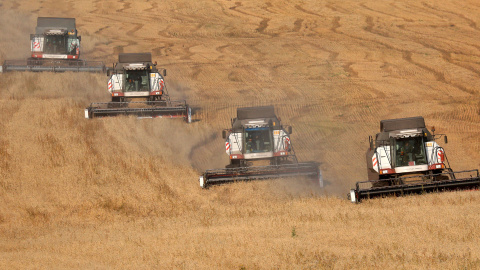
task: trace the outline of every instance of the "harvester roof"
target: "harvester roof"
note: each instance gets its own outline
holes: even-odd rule
[[[55,30],[70,31],[75,30],[76,26],[75,25],[75,18],[68,18],[46,17],[38,17],[37,20],[36,34],[43,34],[46,32],[50,30]]]
[[[425,122],[423,117],[419,116],[418,117],[402,118],[396,119],[382,120],[380,123],[380,131],[383,132],[388,132],[396,130],[414,129],[421,128],[425,128]]]
[[[152,62],[152,58],[151,53],[120,53],[118,57],[118,62],[115,68],[116,71],[120,71],[124,69],[127,70],[137,70],[152,69],[156,71],[155,66]]]
[[[265,118],[271,118],[276,117],[274,110],[274,106],[263,106],[261,107],[251,107],[237,108],[237,119],[242,120],[246,119]]]
[[[274,106],[264,106],[260,107],[253,107],[237,108],[237,118],[233,122],[232,128],[236,131],[240,131],[244,128],[266,127],[270,126],[274,129],[281,129],[280,121],[275,114],[274,110]]]
[[[152,58],[151,53],[120,53],[118,57],[119,64],[120,63],[139,63],[152,62]]]
[[[420,136],[427,136],[428,141],[432,139],[432,135],[431,134],[426,127],[425,122],[423,117],[420,116],[416,117],[405,118],[382,120],[380,123],[380,132],[376,136],[376,140],[385,142],[389,140],[389,138],[400,138]]]

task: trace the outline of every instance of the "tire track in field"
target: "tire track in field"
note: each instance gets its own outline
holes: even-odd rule
[[[370,33],[385,37],[390,38],[390,35],[386,32],[382,32],[375,30],[374,31],[375,24],[373,18],[373,17],[367,15],[365,21],[367,25],[367,26],[363,28],[368,32],[370,32]]]
[[[291,30],[294,32],[298,32],[300,31],[304,21],[304,19],[301,19],[299,18],[295,20],[293,29]]]
[[[227,44],[219,46],[218,46],[214,49],[222,55],[219,58],[220,60],[225,58],[225,52],[226,48],[230,47],[232,45],[227,43]]]
[[[343,69],[348,73],[350,77],[357,78],[358,78],[358,72],[355,71],[351,66],[356,63],[352,62],[348,62],[343,65]]]
[[[116,1],[120,4],[120,3],[122,4],[122,8],[120,9],[115,10],[120,13],[124,12],[124,11],[129,9],[131,8],[131,4],[127,2],[124,0],[120,0]]]
[[[135,34],[137,31],[144,27],[144,23],[138,23],[130,22],[130,23],[135,26],[130,30],[126,32],[127,36],[134,37],[136,37]],[[134,45],[135,44],[139,44],[135,41],[132,41]]]
[[[268,18],[263,18],[261,22],[260,21],[259,25],[255,30],[260,33],[262,34],[266,34],[272,36],[272,34],[267,34],[265,31],[265,30],[268,26],[268,22],[271,20]]]
[[[354,6],[353,8],[354,10],[352,11],[339,6],[334,4],[330,2],[330,3],[325,4],[325,7],[335,12],[347,15],[351,15],[356,13],[358,9],[357,10]],[[334,3],[344,3],[338,1]]]
[[[96,0],[92,3],[94,4],[92,5],[94,8],[90,13],[96,14],[99,13],[100,9],[99,7],[101,0]]]
[[[321,16],[321,15],[311,11],[305,9],[299,5],[298,4],[294,6],[296,9],[304,13],[315,16],[323,18],[325,18],[325,16]]]
[[[274,33],[266,33],[266,31],[265,31],[268,26],[268,22],[270,21],[270,18],[266,18],[258,15],[249,13],[241,10],[239,9],[243,6],[242,2],[238,1],[236,3],[235,1],[235,6],[228,8],[231,10],[250,17],[260,18],[261,20],[258,26],[255,30],[257,32],[266,35],[271,36],[273,37],[278,35]],[[264,9],[269,12],[267,8],[271,7],[271,3],[267,1],[266,5],[268,6],[263,8]]]
[[[339,52],[333,51],[325,48],[318,44],[314,42],[308,41],[304,41],[304,43],[309,45],[318,49],[326,52],[329,54],[328,61],[332,62],[337,61],[338,55],[339,57]],[[337,26],[340,27],[340,26],[341,25]]]
[[[171,43],[165,43],[165,45],[164,46],[156,47],[152,49],[153,54],[161,55],[163,56],[167,56],[169,55],[168,51],[171,50],[172,46],[173,48],[175,44]],[[154,44],[153,42],[152,44]]]
[[[468,70],[473,73],[474,73],[478,76],[480,76],[480,70],[474,68],[466,64],[463,64],[452,59],[452,52],[450,52],[437,46],[433,45],[430,44],[421,40],[416,40],[415,42],[425,47],[439,52],[442,56],[443,60],[444,60],[449,63],[458,67]],[[472,45],[479,49],[480,49],[478,46]],[[470,56],[463,53],[462,53],[463,55]]]
[[[441,53],[443,59],[447,62],[454,65],[468,70],[480,76],[480,71],[470,66],[464,64],[458,63],[453,61],[451,57],[451,53],[445,50],[421,41],[421,39],[410,38],[415,43],[417,43],[427,48],[437,51]],[[439,72],[435,71],[434,69],[422,64],[414,62],[411,56],[405,55],[405,51],[403,51],[404,59],[408,60],[412,63],[430,72],[434,73],[434,76],[440,81],[444,83],[449,84],[465,92],[473,95],[476,91],[469,89],[466,86],[446,80],[445,76]],[[368,32],[382,36],[391,37],[389,36],[374,30],[374,26],[373,19],[369,16],[367,16],[366,21],[367,25],[364,29]],[[469,19],[462,15],[452,12],[447,12],[458,16],[468,21]],[[362,6],[369,10],[373,10],[366,7],[364,3],[360,6]],[[386,14],[388,16],[397,18],[397,16],[393,16]],[[425,6],[429,6],[424,3],[423,4]]]
[[[127,31],[126,34],[127,37],[124,39],[117,38],[117,41],[124,42],[128,44],[126,45],[119,45],[114,48],[116,49],[118,53],[122,53],[124,52],[124,48],[132,46],[138,45],[138,37],[136,37],[135,33],[143,27],[145,25],[142,23],[138,23],[130,22],[130,24],[134,25],[134,27]]]
[[[394,18],[401,19],[407,22],[414,22],[414,20],[410,19],[409,19],[395,15],[390,14],[385,12],[373,9],[374,8],[367,7],[365,3],[360,3],[359,5],[365,9],[370,11],[384,15],[388,17],[392,17]]]
[[[156,2],[151,2],[150,0],[150,3],[151,7],[149,8],[144,9],[143,12],[149,12],[154,10],[158,10],[158,3]]]
[[[453,15],[462,19],[467,22],[470,27],[476,31],[480,30],[477,26],[476,22],[471,19],[467,18],[465,15],[453,12],[453,11],[442,10],[428,4],[429,3],[422,2],[422,4],[423,6],[428,8],[428,9],[436,11],[439,13],[444,13]]]
[[[242,2],[238,1],[236,3],[235,1],[235,6],[229,8],[230,10],[243,14],[243,15],[252,16],[252,15],[243,11],[237,9],[243,6]]]
[[[412,59],[412,52],[410,51],[403,51],[402,58],[410,63],[415,65],[423,69],[428,71],[433,74],[437,81],[439,81],[448,85],[450,85],[464,92],[469,94],[474,95],[476,94],[475,90],[472,90],[463,85],[456,83],[453,82],[446,79],[444,74],[424,64],[417,62]],[[446,61],[456,65],[456,64],[448,60],[448,56],[447,58],[441,51],[437,50],[439,49],[431,48],[438,51],[442,54],[442,58]]]
[[[110,28],[110,26],[105,26],[100,28],[93,33],[97,34],[101,34],[102,31]]]
[[[267,32],[265,31],[268,26],[268,24],[271,19],[269,18],[264,18],[262,17],[263,18],[259,25],[256,29],[259,33],[268,35],[272,36],[272,35],[272,34],[265,33]],[[268,9],[273,6],[272,5],[270,2],[266,2],[265,5],[267,6],[263,7],[262,8],[262,9],[270,13],[276,14],[272,12]],[[274,36],[276,36],[276,34],[273,35]],[[260,17],[262,16],[258,16]]]
[[[341,27],[340,21],[340,17],[339,16],[335,16],[332,21],[332,25],[330,29],[333,33],[339,34],[343,34],[339,32],[338,31],[337,29]]]
[[[425,70],[433,74],[436,79],[441,82],[452,86],[466,93],[471,94],[475,94],[475,91],[471,90],[464,86],[450,81],[446,80],[444,74],[433,69],[426,65],[416,62],[412,58],[412,51],[395,47],[395,45],[390,44],[387,42],[379,40],[355,36],[350,34],[342,33],[341,34],[351,38],[366,41],[375,43],[383,46],[389,49],[397,51],[402,53],[402,58],[408,62]],[[384,35],[376,33],[377,32],[373,30],[374,28],[373,20],[367,15],[366,20],[367,25],[364,30],[376,36],[386,37]],[[415,43],[423,46],[423,44],[413,41],[409,41]],[[431,48],[433,49],[439,51],[435,48]]]
[[[478,70],[468,65],[456,62],[452,59],[452,54],[453,53],[438,49],[441,53],[444,60],[452,64],[468,70],[480,76],[480,70]]]

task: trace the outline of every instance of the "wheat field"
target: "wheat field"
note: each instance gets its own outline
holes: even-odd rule
[[[0,5],[0,62],[9,59],[23,59],[29,56],[29,35],[33,33],[37,16],[75,17],[82,40],[82,58],[113,64],[119,52],[151,52],[158,66],[168,69],[166,80],[172,99],[185,99],[194,109],[194,122],[188,125],[180,120],[121,117],[102,119],[85,119],[83,110],[90,102],[109,101],[105,74],[47,73],[0,73],[0,269],[234,269],[480,269],[480,192],[476,190],[368,200],[354,206],[345,197],[356,182],[366,180],[365,150],[368,146],[368,136],[378,132],[380,120],[402,117],[423,116],[428,127],[448,135],[449,143],[444,146],[453,170],[480,169],[480,3],[472,0],[451,1],[409,0],[393,1],[274,0],[268,1],[100,0],[64,1],[1,0]],[[292,141],[300,161],[319,161],[327,186],[320,190],[307,179],[285,179],[229,184],[201,190],[197,178],[206,169],[224,167],[227,163],[221,131],[229,126],[238,106],[274,105],[284,124],[293,126]]]

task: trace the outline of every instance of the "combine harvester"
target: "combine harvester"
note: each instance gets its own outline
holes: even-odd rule
[[[80,45],[81,37],[77,35],[77,31],[74,18],[65,18],[37,17],[37,25],[35,33],[31,35],[31,57],[26,60],[6,60],[0,68],[0,72],[19,71],[34,71],[39,72],[43,71],[60,72],[72,71],[77,72],[106,72],[106,68],[102,61],[85,61],[79,59],[80,53]]]
[[[434,135],[436,129],[432,128],[433,135],[426,127],[423,116],[399,119],[385,120],[380,121],[380,133],[376,134],[375,140],[370,136],[370,146],[366,154],[368,177],[369,181],[357,182],[355,189],[350,190],[349,199],[355,203],[360,202],[362,199],[390,195],[399,195],[450,190],[479,188],[480,184],[479,170],[459,171],[455,172],[451,169],[444,149],[435,141],[443,136],[446,144],[447,136],[443,134]]]
[[[152,58],[150,53],[123,53],[119,55],[119,60],[107,74],[111,77],[108,81],[108,90],[111,95],[111,102],[97,103],[93,103],[85,109],[85,118],[89,118],[124,115],[134,115],[140,118],[154,118],[158,117],[177,118],[183,118],[189,123],[191,123],[191,109],[186,103],[186,101],[171,101],[168,95],[167,88],[164,79],[167,70],[163,69],[163,77],[156,67],[157,64],[152,63]],[[141,99],[143,101],[132,101]]]
[[[225,145],[226,151],[230,158],[230,164],[224,169],[207,170],[199,179],[200,185],[203,189],[211,185],[239,181],[256,180],[285,177],[300,176],[307,176],[314,177],[321,187],[323,187],[323,181],[318,162],[312,162],[298,163],[289,136],[292,132],[292,127],[288,126],[284,128],[275,114],[273,105],[263,107],[250,107],[237,109],[237,118],[232,119],[232,128],[222,132],[223,138],[226,139]],[[259,163],[263,161],[269,165],[263,166],[250,166],[255,162]]]

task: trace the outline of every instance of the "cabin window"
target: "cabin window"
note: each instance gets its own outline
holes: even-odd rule
[[[149,83],[149,78],[147,70],[128,70],[125,75],[126,81],[126,86],[125,91],[129,92],[138,91],[148,91],[150,90]]]
[[[44,39],[44,53],[51,54],[67,54],[67,50],[66,37],[65,35],[46,35]]]
[[[412,137],[406,138],[396,139],[394,144],[396,157],[396,167],[410,166],[421,165],[427,164],[426,156],[425,152],[424,139],[423,137]]]
[[[256,153],[269,152],[273,151],[273,146],[270,134],[269,128],[254,128],[250,129],[245,129],[245,149],[246,149],[245,153]]]

